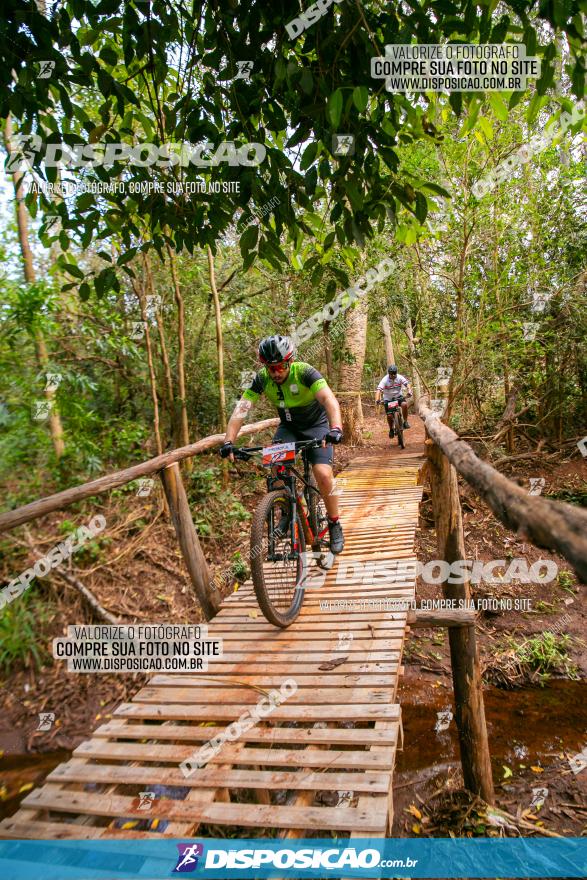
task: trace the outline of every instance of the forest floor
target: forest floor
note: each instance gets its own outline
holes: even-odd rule
[[[486,561],[522,557],[530,563],[540,558],[555,560],[560,573],[550,584],[474,585],[473,597],[499,596],[512,609],[480,612],[477,637],[486,684],[485,699],[497,805],[515,817],[513,827],[528,835],[541,821],[548,830],[565,835],[585,834],[587,770],[575,775],[567,761],[587,744],[587,707],[579,695],[587,675],[587,635],[585,593],[563,558],[524,542],[505,529],[466,485],[461,485],[467,557]],[[43,580],[39,595],[50,600],[51,613],[42,626],[43,667],[39,670],[30,661],[0,679],[0,802],[0,814],[10,815],[28,789],[41,783],[44,776],[148,679],[147,675],[64,675],[60,663],[51,663],[48,648],[53,637],[63,634],[65,624],[97,621],[78,593],[58,578]],[[481,834],[505,819],[488,818],[463,790],[454,718],[446,729],[439,729],[438,713],[452,708],[450,654],[445,630],[412,631],[405,644],[405,667],[398,698],[402,708],[407,750],[399,755],[395,781],[395,836]],[[75,575],[93,591],[103,606],[123,622],[197,622],[202,619],[178,549],[173,527],[164,515],[157,485],[147,499],[120,490],[93,502],[77,525],[99,512],[106,516],[108,543],[88,550],[76,564]],[[245,571],[249,515],[264,491],[263,479],[242,462],[230,467],[230,483],[223,487],[216,456],[200,457],[196,474],[185,482],[211,572],[220,579],[224,596],[236,588]],[[544,478],[543,495],[583,495],[587,489],[587,461],[575,457],[572,461],[542,464],[539,459],[502,469],[509,477],[529,487],[529,478]],[[416,555],[423,563],[437,557],[430,501],[425,494],[416,539]],[[384,419],[367,407],[364,435],[367,447],[387,448],[392,457],[400,455],[396,441],[389,441]],[[56,513],[35,524],[34,545],[45,552],[54,544],[63,513]],[[424,432],[420,419],[410,414],[411,429],[406,433],[407,451],[424,450]],[[342,446],[336,450],[336,473],[367,448]],[[440,587],[418,579],[417,599],[441,598]],[[24,570],[33,560],[19,529],[22,546],[18,561],[11,560],[12,569]],[[56,717],[49,731],[37,731],[42,712],[52,712]],[[537,788],[549,789],[542,809],[530,808]],[[529,611],[515,610],[517,598],[530,599]],[[544,631],[552,632],[553,642],[544,643]]]

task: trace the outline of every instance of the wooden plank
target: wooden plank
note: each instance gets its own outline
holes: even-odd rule
[[[216,689],[201,689],[197,687],[165,687],[144,687],[135,696],[132,702],[143,703],[170,703],[192,705],[208,705],[212,701],[221,700],[225,706],[235,705],[253,707],[266,695],[251,687]],[[321,706],[331,704],[342,705],[347,699],[353,703],[355,696],[365,703],[390,703],[393,699],[393,687],[385,687],[363,690],[355,692],[351,689],[331,687],[318,688],[310,685],[299,687],[286,701],[291,706]]]
[[[290,744],[323,744],[335,746],[342,745],[393,745],[397,742],[398,722],[393,722],[383,730],[368,728],[331,728],[327,730],[319,728],[254,727],[240,735],[236,741]],[[96,730],[90,743],[94,743],[97,738],[170,740],[196,743],[210,740],[226,731],[226,727],[212,726],[182,726],[170,723],[164,724],[134,724],[123,720],[113,719]],[[73,752],[83,754],[87,743],[83,743]]]
[[[226,653],[221,657],[215,658],[214,663],[209,664],[208,673],[214,671],[220,666],[245,662],[258,663],[267,663],[269,658],[276,656],[277,651],[258,651],[252,654],[250,648],[239,652]],[[332,649],[315,652],[296,653],[292,651],[280,650],[279,655],[282,660],[286,659],[293,664],[300,664],[314,668],[337,659],[337,655]],[[371,660],[399,663],[401,642],[399,642],[396,650],[373,650],[364,649],[360,651],[345,651],[344,655],[349,657],[350,661],[354,663],[364,663]]]
[[[280,637],[269,638],[244,631],[236,644],[232,642],[225,646],[225,651],[233,653],[245,653],[253,650],[257,653],[274,653],[278,651],[283,655],[289,652],[303,651],[311,654],[324,652],[332,649],[332,645],[337,643],[338,638],[333,636],[329,638],[313,638],[303,633]],[[348,650],[356,652],[369,650],[374,643],[377,651],[394,651],[402,644],[402,634],[391,639],[385,631],[379,638],[374,635],[367,637],[359,636],[354,638]],[[216,657],[207,659],[210,667],[222,658]]]
[[[270,806],[247,804],[220,804],[200,805],[159,798],[153,802],[148,819],[171,819],[227,826],[292,828],[303,826],[313,830],[360,830],[367,833],[380,831],[385,822],[385,817],[364,810],[331,808],[327,807],[298,809],[294,807]],[[25,799],[25,804],[34,808],[101,816],[127,816],[131,818],[144,818],[146,813],[133,809],[133,798],[116,795],[104,797],[87,792],[81,793],[64,792],[48,793],[45,786],[30,793]]]
[[[150,681],[150,686],[167,686],[171,687],[194,686],[201,688],[215,689],[248,684],[253,684],[262,689],[279,688],[284,680],[284,675],[242,674],[232,677],[227,674],[216,673],[208,678],[185,674],[157,674]],[[311,686],[317,688],[337,686],[347,688],[362,687],[393,686],[397,677],[397,668],[395,667],[386,674],[347,674],[335,671],[330,673],[315,674],[311,673],[296,673],[296,679],[299,688]],[[263,695],[258,690],[259,696]]]
[[[177,839],[178,834],[169,832],[169,828],[175,827],[171,824],[163,831],[158,830],[138,831],[134,829],[125,829],[85,824],[71,824],[63,822],[45,822],[36,820],[29,823],[26,819],[19,820],[12,825],[8,825],[16,816],[0,824],[0,838],[5,837],[11,839],[51,840],[68,839],[74,840],[115,839],[125,840],[130,839],[156,840],[160,838],[167,839]],[[85,816],[85,821],[95,821],[95,817]]]
[[[343,704],[308,706],[290,705],[286,703],[274,709],[271,714],[272,721],[337,721],[342,718],[346,720],[397,720],[397,706],[381,704],[372,705],[358,704],[353,705]],[[249,707],[245,704],[231,704],[227,708],[220,705],[206,707],[175,704],[154,704],[122,703],[114,712],[115,716],[133,718],[171,720],[202,721],[221,720],[229,723],[235,720]]]
[[[346,619],[342,619],[338,616],[333,620],[320,619],[316,620],[308,620],[302,615],[296,622],[296,632],[317,634],[328,631],[331,635],[347,631],[349,623],[353,624],[353,633],[363,633],[367,636],[373,632],[377,634],[403,632],[406,622],[406,612],[391,612],[386,620],[383,614],[378,615],[379,619],[367,620],[355,620],[350,616]],[[271,624],[261,620],[248,618],[244,614],[231,616],[221,614],[213,630],[214,638],[218,638],[230,640],[234,638],[242,638],[242,623],[246,625],[247,630],[258,635],[271,632]]]
[[[207,672],[201,674],[207,678],[211,676],[234,676],[240,673],[261,674],[271,672],[282,675],[281,682],[286,678],[302,675],[325,674],[330,670],[330,663],[344,659],[338,654],[330,653],[322,659],[304,659],[289,663],[279,662],[272,663],[265,655],[256,659],[251,657],[235,659],[232,663],[216,664]],[[370,658],[368,653],[362,660],[354,657],[345,660],[333,669],[339,673],[360,673],[365,675],[391,672],[399,667],[400,655],[399,651],[390,655],[391,659],[383,659],[379,656]]]
[[[296,790],[339,790],[387,794],[390,783],[390,774],[381,772],[360,772],[309,773],[250,770],[218,770],[214,766],[202,770],[198,770],[188,777],[179,769],[165,768],[165,784],[169,786],[208,787],[222,787],[234,789]],[[117,765],[87,765],[83,767],[60,764],[47,778],[50,782],[113,783],[128,785],[147,785],[160,783],[162,771],[160,767],[128,767]]]
[[[14,816],[3,820],[0,824],[0,839],[36,839],[51,840],[74,839],[98,839],[104,836],[105,829],[101,827],[57,822],[28,821],[25,817],[19,820],[18,813]],[[144,833],[140,836],[148,836]]]
[[[238,764],[272,766],[356,769],[387,769],[393,750],[393,746],[381,746],[376,752],[367,750],[358,751],[351,748],[336,750],[332,749],[322,750],[247,747],[245,743],[233,744],[226,742],[216,754],[209,759],[208,764]],[[174,745],[123,743],[115,743],[103,740],[89,740],[78,747],[73,754],[86,758],[157,763],[180,763],[192,759],[197,749],[185,746]]]

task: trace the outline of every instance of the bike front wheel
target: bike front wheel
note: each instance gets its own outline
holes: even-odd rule
[[[268,622],[282,628],[289,626],[299,615],[303,601],[304,591],[299,585],[302,578],[305,553],[305,539],[297,511],[292,505],[291,496],[283,490],[277,490],[266,494],[254,513],[251,530],[251,567],[254,589],[261,610]],[[293,530],[291,526],[291,516],[295,515]]]
[[[405,448],[404,436],[403,421],[403,417],[400,411],[400,413],[396,415],[396,429],[398,440],[398,444],[401,449]]]

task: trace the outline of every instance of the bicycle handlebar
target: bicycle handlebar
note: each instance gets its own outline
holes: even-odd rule
[[[262,452],[265,447],[261,446],[255,447],[234,447],[233,451],[234,457],[244,460],[248,460],[256,453]],[[304,449],[317,448],[322,445],[322,441],[315,439],[303,441],[295,441],[295,448],[296,454]]]

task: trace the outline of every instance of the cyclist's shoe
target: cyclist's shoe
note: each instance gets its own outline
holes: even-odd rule
[[[403,424],[403,428],[405,429],[409,429],[410,427],[408,421],[404,421]]]
[[[390,437],[388,438],[393,438],[394,436],[394,432],[393,428],[390,428],[388,436]]]
[[[339,519],[333,522],[328,518],[328,525],[330,540],[330,551],[335,555],[341,553],[344,547],[344,540],[342,526]]]
[[[280,519],[279,523],[275,526],[273,531],[275,536],[279,538],[285,538],[289,531],[290,522],[290,518],[289,513],[283,512]]]

